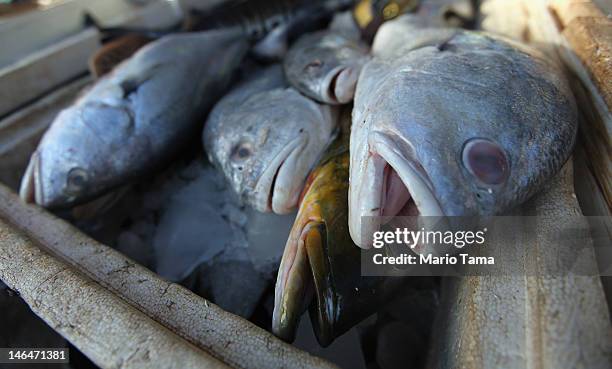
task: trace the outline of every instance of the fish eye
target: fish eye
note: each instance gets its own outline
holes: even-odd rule
[[[489,140],[480,138],[469,139],[464,146],[462,156],[463,164],[470,174],[477,178],[482,183],[488,185],[498,185],[504,183],[507,179],[509,175],[509,169],[508,160],[504,150],[497,144]]]
[[[68,172],[65,187],[65,191],[66,193],[75,195],[83,192],[87,186],[88,178],[87,172],[83,169],[78,167],[74,167]]]
[[[236,161],[243,161],[249,158],[253,153],[253,146],[248,142],[242,142],[238,144],[232,149],[231,156],[231,160]]]

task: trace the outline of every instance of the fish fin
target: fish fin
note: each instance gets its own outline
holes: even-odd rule
[[[156,64],[144,70],[139,70],[137,74],[130,74],[125,76],[119,83],[121,89],[123,94],[123,99],[134,93],[137,92],[140,87],[149,80],[154,77],[158,69],[164,65],[162,64]]]

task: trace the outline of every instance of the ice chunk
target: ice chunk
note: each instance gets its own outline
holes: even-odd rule
[[[170,281],[182,282],[196,292],[208,298],[226,310],[248,318],[253,313],[263,294],[274,282],[275,274],[295,215],[282,216],[261,213],[244,206],[234,194],[220,173],[210,166],[201,162],[195,162],[179,172],[162,186],[160,196],[165,198],[163,205],[158,209],[159,219],[152,242],[155,255],[155,271]],[[143,223],[131,232],[144,233],[150,230]]]
[[[201,168],[200,174],[196,179],[176,191],[170,198],[164,209],[154,236],[153,243],[156,261],[156,271],[163,277],[173,281],[179,281],[187,277],[199,264],[208,261],[240,239],[241,228],[233,223],[222,210],[227,205],[228,199],[226,188],[220,185],[214,178],[219,175],[210,167]],[[232,219],[238,217],[234,215]]]
[[[283,215],[279,215],[271,213],[261,213],[249,207],[246,212],[248,217],[247,236],[249,246],[248,248],[251,259],[257,270],[267,275],[272,274],[276,271],[291,229],[295,219],[295,214]]]
[[[227,311],[246,318],[250,318],[259,303],[265,290],[269,287],[271,281],[270,277],[257,271],[251,262],[246,247],[235,247],[221,253],[208,262],[201,264],[193,273],[190,287],[199,294],[207,297],[220,307]]]

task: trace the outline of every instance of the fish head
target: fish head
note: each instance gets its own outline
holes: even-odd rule
[[[47,208],[64,208],[73,206],[91,199],[115,185],[113,175],[113,161],[119,160],[115,155],[121,146],[122,134],[133,125],[131,116],[126,109],[102,104],[78,104],[60,112],[53,123],[43,137],[37,149],[32,155],[21,183],[20,195],[25,202],[32,202]]]
[[[347,151],[340,152],[328,150],[333,155],[317,167],[310,175],[302,197],[298,213],[286,244],[277,277],[272,325],[272,332],[286,341],[292,341],[304,311],[308,309],[315,336],[322,347],[327,346],[362,320],[377,311],[394,297],[396,285],[395,278],[363,277],[361,273],[361,252],[351,239],[348,228],[349,155]]]
[[[348,166],[349,160],[348,151],[332,158],[327,162],[313,170],[308,179],[298,213],[286,244],[280,266],[275,289],[275,305],[273,314],[272,329],[276,335],[287,341],[292,341],[303,312],[309,307],[315,335],[322,345],[327,346],[340,334],[339,330],[344,328],[338,326],[340,306],[336,295],[346,292],[339,287],[331,269],[341,264],[335,271],[342,275],[340,284],[349,284],[358,279],[360,271],[359,252],[349,237],[347,226],[347,214]],[[345,270],[347,265],[354,267],[350,270]],[[349,288],[349,293],[354,292],[354,288]]]
[[[506,146],[504,141],[499,142],[497,134],[488,135],[484,132],[455,136],[455,132],[445,131],[433,121],[432,126],[419,126],[418,122],[384,123],[386,119],[396,119],[400,115],[372,117],[380,122],[370,133],[363,150],[356,149],[356,155],[362,156],[362,167],[352,172],[354,188],[350,198],[351,217],[350,222],[353,237],[358,245],[371,245],[369,236],[380,227],[380,217],[407,216],[422,216],[433,217],[452,216],[493,215],[515,198],[514,188],[509,184],[514,180],[510,160],[514,148]]]
[[[288,213],[295,208],[306,176],[331,139],[334,130],[335,120],[332,107],[320,105],[303,96],[293,89],[279,88],[252,95],[241,106],[220,119],[205,126],[204,141],[211,159],[224,173],[236,192],[246,203],[263,212]]]
[[[361,67],[367,58],[368,48],[358,41],[349,39],[340,34],[323,31],[303,36],[290,49],[284,61],[284,70],[289,82],[301,92],[314,99],[329,104],[344,104],[352,100]]]
[[[482,36],[470,34],[437,46],[429,46],[413,51],[401,62],[402,66],[382,80],[367,81],[370,72],[379,77],[385,75],[364,68],[365,82],[357,93],[355,105],[363,106],[354,115],[351,142],[351,188],[349,198],[349,222],[352,238],[360,247],[371,248],[371,237],[381,224],[380,216],[427,216],[440,217],[497,215],[518,206],[531,196],[560,169],[571,153],[576,133],[576,107],[567,85],[550,64],[541,62],[515,49],[500,45]],[[462,46],[469,50],[482,43],[486,45],[476,51],[461,51]]]

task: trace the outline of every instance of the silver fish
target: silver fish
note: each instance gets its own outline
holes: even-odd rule
[[[426,0],[421,3],[415,13],[406,13],[390,21],[383,23],[377,31],[372,44],[372,53],[379,56],[389,53],[394,54],[399,49],[412,49],[428,43],[433,43],[442,38],[449,37],[455,32],[456,28],[470,23],[475,20],[475,11],[471,0]],[[430,28],[440,28],[446,31],[430,32]],[[448,36],[442,35],[441,32],[447,32]]]
[[[296,207],[298,199],[308,173],[333,137],[337,118],[336,109],[326,105],[320,105],[302,95],[292,88],[287,88],[280,65],[275,65],[265,70],[257,76],[240,84],[217,104],[211,113],[204,129],[203,138],[204,146],[211,161],[221,169],[235,191],[246,203],[263,212],[272,211],[279,214],[288,213]]]
[[[284,61],[284,70],[290,84],[304,94],[318,101],[329,104],[343,104],[352,101],[358,77],[362,67],[368,61],[369,48],[359,40],[353,39],[337,31],[320,31],[302,36],[289,50]]]
[[[248,49],[248,42],[236,28],[202,33],[169,35],[147,45],[84,93],[73,105],[58,115],[33,154],[21,184],[20,194],[23,199],[49,208],[66,207],[86,201],[135,178],[170,160],[184,142],[189,141],[201,126],[202,117],[228,85],[232,75]]]
[[[349,225],[352,238],[361,247],[368,248],[371,244],[371,235],[381,224],[374,218],[362,223],[365,216],[416,214],[427,216],[462,216],[499,214],[522,203],[540,189],[562,166],[571,154],[577,128],[576,104],[561,72],[544,57],[487,34],[460,30],[424,29],[421,41],[374,58],[364,67],[357,87],[350,147],[351,163],[349,205]]]
[[[352,5],[353,0],[228,0],[206,11],[192,11],[191,18],[192,27],[199,30],[215,28],[234,27],[241,27],[245,35],[255,42],[252,53],[259,58],[270,60],[279,60],[285,55],[289,43],[299,35],[322,28],[329,20],[335,12],[348,8]]]

